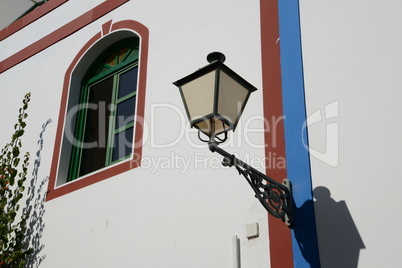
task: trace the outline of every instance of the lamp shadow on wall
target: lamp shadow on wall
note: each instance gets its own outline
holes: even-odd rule
[[[48,177],[41,180],[38,177],[38,173],[41,162],[41,154],[44,142],[43,135],[46,129],[47,125],[51,123],[51,118],[42,125],[42,130],[39,135],[38,145],[39,145],[38,151],[36,152],[32,176],[27,192],[27,197],[25,210],[29,212],[30,216],[27,222],[27,233],[25,239],[25,243],[29,245],[34,250],[29,256],[27,260],[26,267],[39,267],[45,258],[45,255],[42,255],[41,252],[45,246],[41,241],[41,239],[45,226],[43,219],[45,212],[45,202]]]
[[[352,217],[345,201],[335,201],[331,196],[329,189],[320,185],[314,189],[313,193],[315,201],[310,200],[305,202],[301,207],[297,208],[297,214],[302,215],[303,211],[312,209],[314,206],[316,220],[319,252],[321,267],[330,268],[357,268],[359,259],[360,250],[365,248],[365,246]],[[302,231],[305,228],[299,228],[299,231],[295,230],[295,236],[304,258],[310,263],[311,267],[319,267],[319,264],[313,263],[315,258],[311,255],[311,251],[306,248],[311,242],[311,236]]]

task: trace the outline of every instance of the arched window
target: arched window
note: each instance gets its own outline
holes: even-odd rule
[[[144,118],[148,54],[149,34],[148,28],[138,22],[131,20],[124,20],[116,22],[111,20],[102,24],[102,30],[91,37],[83,45],[66,69],[61,95],[60,107],[46,200],[50,200],[137,168],[141,166],[142,156],[144,127],[146,126]]]
[[[110,46],[95,60],[86,73],[83,78],[74,133],[74,142],[72,147],[67,180],[70,181],[126,159],[132,157],[135,109],[136,103],[138,68],[139,46],[139,38],[127,38]]]

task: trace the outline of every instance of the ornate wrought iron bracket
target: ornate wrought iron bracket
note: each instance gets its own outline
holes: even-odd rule
[[[241,175],[243,175],[255,193],[255,196],[269,213],[273,216],[281,219],[291,228],[293,223],[292,204],[292,190],[290,181],[286,178],[282,184],[276,181],[255,169],[237,158],[233,155],[218,147],[218,145],[215,141],[211,141],[208,143],[210,151],[216,152],[223,156],[222,165],[230,167],[234,166]]]

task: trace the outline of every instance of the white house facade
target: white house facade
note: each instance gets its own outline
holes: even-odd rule
[[[22,150],[31,152],[30,175],[25,198],[36,205],[30,221],[31,242],[35,250],[28,267],[166,267],[170,268],[205,267],[285,268],[297,267],[397,267],[402,260],[399,253],[402,234],[394,225],[400,217],[392,205],[401,203],[398,177],[402,127],[397,117],[402,113],[400,102],[400,42],[398,27],[402,21],[398,13],[402,4],[395,1],[386,4],[371,0],[353,3],[286,0],[153,1],[137,0],[48,0],[0,31],[0,111],[2,122],[0,142],[4,144],[9,141],[22,99],[27,92],[32,92]],[[238,170],[222,166],[222,156],[209,150],[207,143],[199,139],[199,132],[189,125],[187,111],[178,88],[172,83],[208,65],[206,56],[216,50],[226,56],[225,64],[259,90],[251,93],[236,129],[220,147],[279,183],[286,179],[292,183],[291,226],[269,214]]]

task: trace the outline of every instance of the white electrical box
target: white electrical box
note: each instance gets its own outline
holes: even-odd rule
[[[254,223],[253,223],[246,225],[246,237],[249,239],[255,238],[259,236],[259,227],[257,222],[256,222]]]

